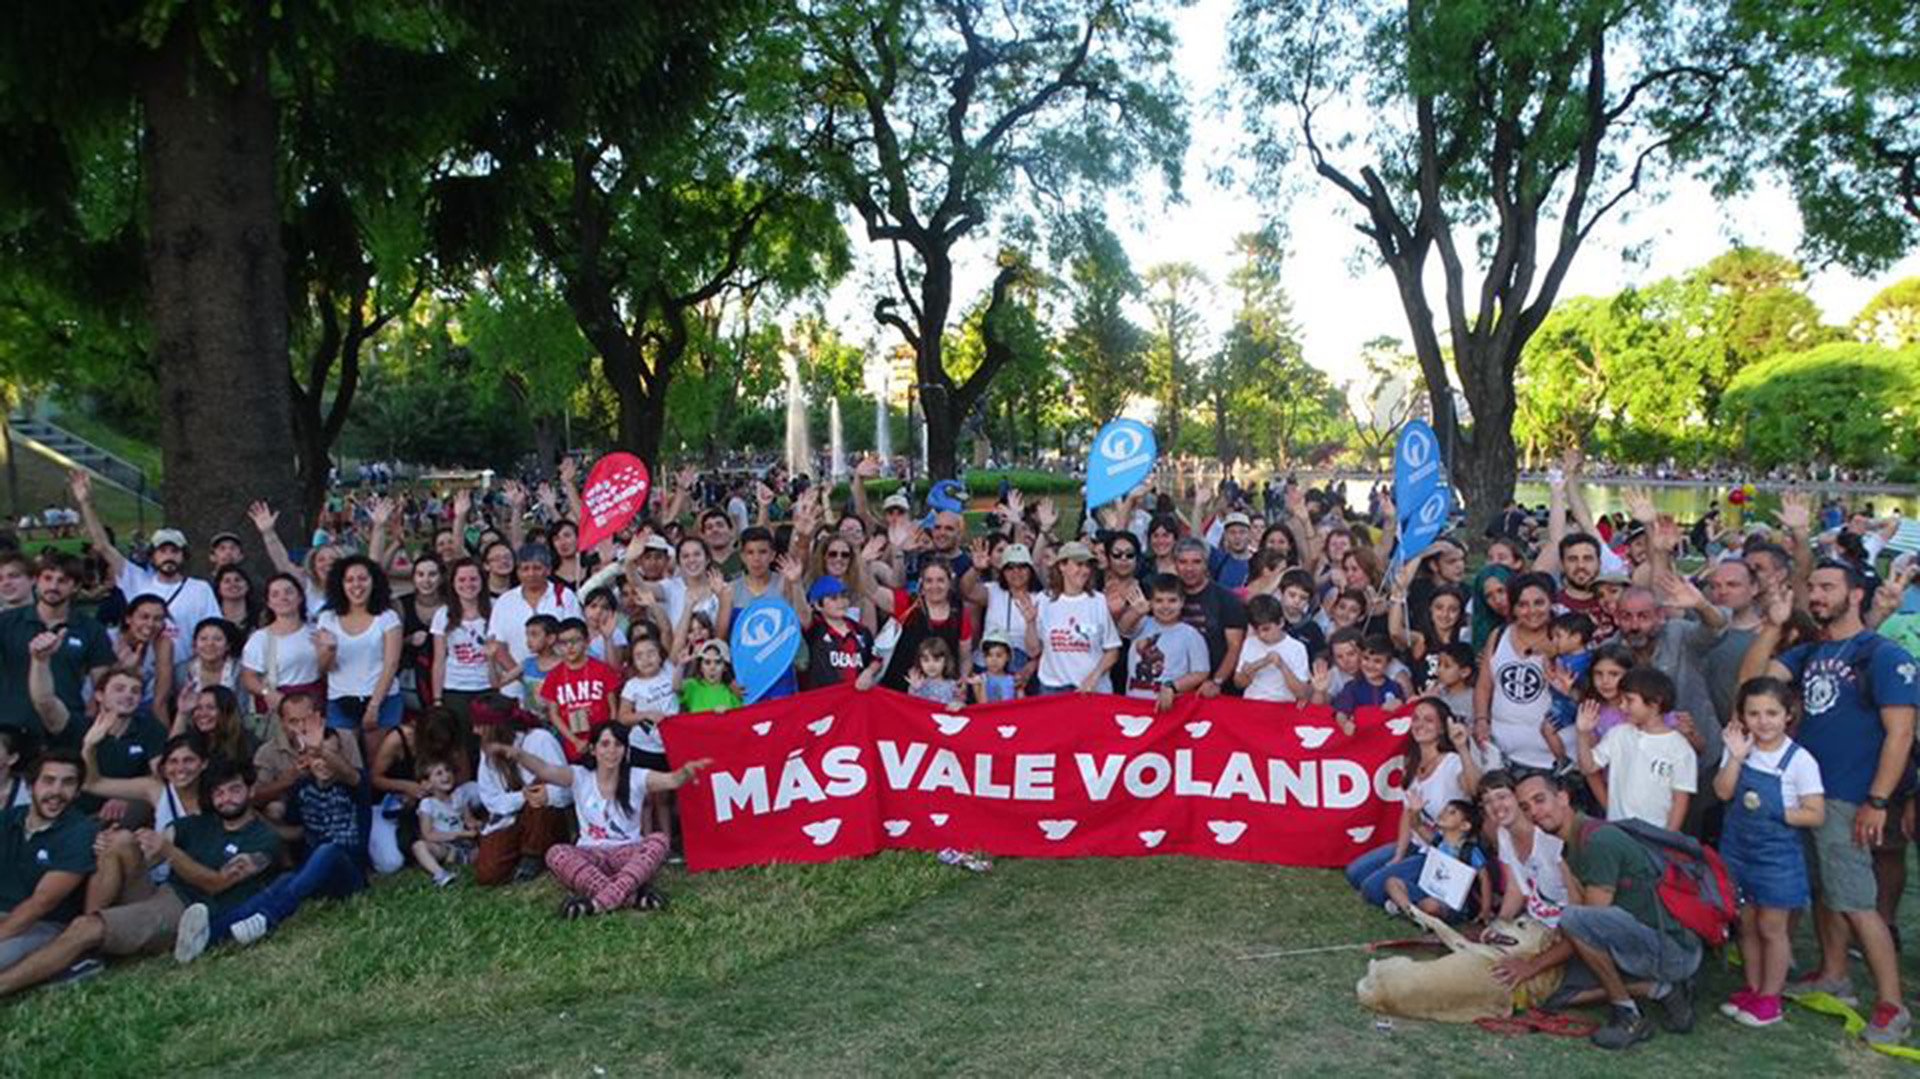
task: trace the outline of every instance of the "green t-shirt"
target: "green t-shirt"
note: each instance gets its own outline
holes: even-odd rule
[[[1663,929],[1677,941],[1684,943],[1690,932],[1662,909],[1656,890],[1660,869],[1652,854],[1620,828],[1583,817],[1576,823],[1574,843],[1567,847],[1567,862],[1582,885],[1613,888],[1613,903],[1650,928]]]
[[[150,714],[140,711],[130,719],[122,734],[106,736],[95,748],[95,761],[100,777],[112,779],[131,779],[151,776],[168,736],[166,728]]]
[[[32,895],[47,872],[62,871],[90,875],[95,867],[93,847],[97,829],[96,821],[71,807],[48,827],[30,836],[25,833],[30,806],[17,806],[0,813],[0,913],[9,912]],[[49,920],[65,922],[79,914],[85,887],[76,887],[49,916]]]
[[[168,878],[184,904],[205,903],[215,915],[221,913],[252,897],[266,887],[276,876],[271,865],[279,863],[282,841],[258,815],[238,829],[229,830],[215,813],[199,813],[179,819],[172,825],[174,846],[202,867],[217,871],[239,854],[259,854],[269,859],[269,867],[218,894],[207,894],[190,885],[176,872]]]
[[[681,685],[681,704],[683,712],[707,712],[724,711],[741,706],[741,701],[729,685],[708,683],[689,677]]]
[[[92,670],[110,665],[115,657],[106,631],[96,619],[71,611],[66,624],[66,640],[50,661],[55,690],[68,709],[70,718],[63,732],[49,740],[55,745],[78,748],[88,724],[81,693],[82,684]],[[29,642],[50,627],[41,620],[36,605],[30,605],[0,612],[0,725],[30,730],[38,737],[46,734],[28,696]]]

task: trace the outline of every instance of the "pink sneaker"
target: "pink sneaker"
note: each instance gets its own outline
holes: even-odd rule
[[[1728,1018],[1737,1019],[1756,995],[1754,991],[1744,986],[1729,995],[1727,999],[1719,1007],[1720,1014]]]
[[[1759,1028],[1773,1025],[1781,1021],[1782,1016],[1781,997],[1770,995],[1752,994],[1733,1019],[1745,1026]]]

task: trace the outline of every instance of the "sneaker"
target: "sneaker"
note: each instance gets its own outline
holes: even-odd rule
[[[1905,1040],[1910,1028],[1910,1013],[1904,1005],[1888,1002],[1880,1002],[1874,1009],[1862,1034],[1864,1040],[1874,1044],[1896,1044]]]
[[[97,958],[87,957],[74,963],[50,980],[51,985],[68,985],[85,980],[101,973],[106,969],[104,962]]]
[[[1383,902],[1383,909],[1387,916],[1396,918],[1402,915],[1402,908],[1395,902],[1390,899]]]
[[[173,955],[177,963],[184,964],[192,962],[203,953],[209,941],[209,909],[205,904],[195,903],[185,908],[177,925]]]
[[[232,925],[229,932],[238,944],[249,945],[256,943],[268,934],[270,927],[265,915],[257,913]]]
[[[1737,1019],[1740,1012],[1744,1011],[1753,998],[1757,995],[1754,991],[1744,986],[1729,995],[1727,999],[1719,1006],[1720,1015],[1733,1019]]]
[[[1742,1025],[1754,1028],[1761,1028],[1773,1025],[1781,1021],[1782,1017],[1781,996],[1753,994],[1733,1018]]]
[[[512,877],[512,883],[520,884],[532,881],[539,876],[543,868],[541,861],[531,857],[522,857],[518,862]]]
[[[1848,978],[1823,979],[1817,969],[1789,980],[1784,991],[1788,997],[1814,993],[1827,993],[1850,1007],[1857,1007],[1859,1001]]]
[[[1670,1032],[1683,1034],[1690,1032],[1695,1024],[1695,1012],[1693,1004],[1693,982],[1689,979],[1669,984],[1667,993],[1657,1000],[1660,1010],[1661,1027]]]
[[[1644,1013],[1636,1008],[1616,1006],[1611,1009],[1608,1022],[1591,1035],[1590,1040],[1597,1047],[1612,1050],[1622,1050],[1654,1037],[1654,1023]]]
[[[455,874],[444,870],[432,878],[433,885],[437,888],[444,888],[454,883],[456,879]]]

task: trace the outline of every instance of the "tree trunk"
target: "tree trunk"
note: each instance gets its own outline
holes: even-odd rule
[[[248,532],[247,506],[254,498],[289,506],[297,499],[293,457],[287,446],[291,424],[286,281],[276,186],[276,118],[267,78],[266,36],[258,25],[224,72],[202,57],[193,17],[179,16],[139,80],[145,125],[143,144],[149,237],[146,255],[151,356],[157,373],[169,524],[180,526],[201,550],[215,531]],[[305,545],[291,514],[280,525],[291,545]]]

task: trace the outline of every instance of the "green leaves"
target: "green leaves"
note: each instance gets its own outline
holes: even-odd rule
[[[1742,372],[1729,389],[1722,411],[1739,425],[1740,445],[1755,466],[1765,468],[1780,464],[1836,464],[1850,468],[1884,468],[1896,464],[1909,464],[1916,460],[1915,414],[1920,395],[1920,352],[1910,349],[1898,352],[1868,344],[1840,342],[1768,359]]]

